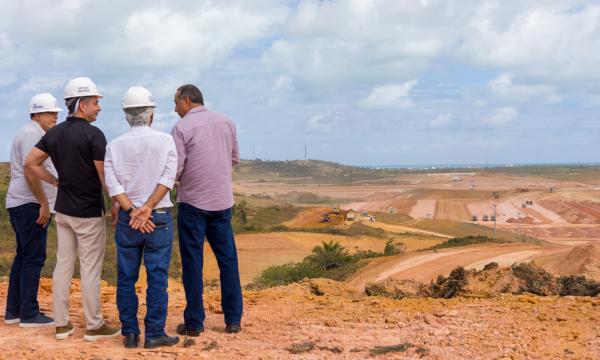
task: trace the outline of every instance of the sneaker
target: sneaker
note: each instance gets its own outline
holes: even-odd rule
[[[56,327],[55,334],[55,338],[58,340],[62,340],[67,338],[74,333],[74,328],[73,326],[69,321],[68,324],[64,326],[62,326]]]
[[[121,335],[121,329],[117,327],[113,327],[108,325],[109,324],[104,323],[100,328],[92,330],[86,330],[84,337],[84,340],[89,341],[95,341],[104,338],[108,338],[117,336]]]
[[[7,324],[16,324],[20,322],[20,318],[19,315],[15,315],[7,311],[5,312],[5,316],[4,323]]]
[[[22,328],[32,328],[50,326],[54,326],[55,324],[54,320],[51,318],[40,312],[35,316],[31,318],[27,319],[22,319],[20,322],[19,326]]]

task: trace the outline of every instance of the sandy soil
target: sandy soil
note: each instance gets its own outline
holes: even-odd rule
[[[278,265],[301,261],[305,257],[311,254],[312,250],[315,246],[321,245],[323,241],[331,241],[338,242],[352,253],[359,250],[371,250],[379,252],[384,251],[386,240],[368,237],[352,237],[324,234],[284,232],[282,233],[269,233],[245,234],[236,236],[236,241],[238,252],[240,275],[243,284],[249,283],[263,270],[271,265]],[[205,244],[204,279],[218,279],[219,275],[218,266],[208,244]]]
[[[600,352],[600,317],[598,310],[600,298],[565,298],[504,295],[495,299],[411,299],[395,300],[377,297],[367,297],[348,289],[342,284],[324,280],[313,281],[262,291],[245,291],[244,296],[244,313],[242,333],[234,335],[223,334],[223,317],[220,313],[218,292],[214,290],[206,292],[205,301],[207,309],[206,330],[190,347],[184,348],[181,343],[173,347],[153,350],[123,348],[119,337],[90,343],[82,340],[84,324],[78,290],[73,292],[71,314],[77,332],[67,340],[58,341],[53,338],[53,329],[21,329],[14,325],[0,324],[0,359],[220,359],[407,359],[417,359],[424,355],[428,359],[595,359]],[[185,304],[184,294],[179,283],[171,282],[167,332],[173,334]],[[103,286],[103,313],[110,322],[119,324],[114,302],[115,288]],[[392,352],[372,357],[369,352],[377,346],[399,345],[406,342],[412,344],[406,352]],[[288,349],[303,342],[314,349],[293,355]],[[50,292],[41,291],[40,300],[43,310],[50,307]],[[0,300],[5,298],[6,282],[0,284]],[[317,297],[310,289],[318,288],[323,295]],[[140,288],[141,304],[144,304],[144,289]],[[52,285],[45,281],[47,290]],[[146,310],[141,306],[140,315]]]
[[[465,201],[459,200],[450,200],[442,199],[437,202],[435,213],[435,219],[442,219],[458,221],[467,222],[471,221],[471,216],[468,210],[467,210]]]
[[[433,199],[425,199],[421,200],[418,200],[416,204],[412,208],[408,216],[415,218],[433,218],[435,213],[437,200]]]
[[[413,279],[426,282],[433,280],[440,274],[446,275],[457,266],[480,268],[490,262],[495,261],[502,265],[510,265],[516,262],[528,261],[540,257],[564,251],[563,247],[548,247],[525,244],[499,244],[495,245],[482,245],[445,249],[434,252],[406,254],[367,266],[357,274],[349,281],[350,285],[359,290],[364,289],[365,284],[369,282],[378,281],[388,278],[399,279]]]
[[[423,230],[407,226],[397,225],[388,224],[380,222],[364,222],[364,224],[373,227],[382,229],[386,231],[397,233],[414,233],[428,235],[442,238],[446,239],[454,237],[449,235],[431,231]]]

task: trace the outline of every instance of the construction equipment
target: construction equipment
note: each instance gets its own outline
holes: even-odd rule
[[[497,199],[501,196],[499,196],[499,192],[498,191],[494,191],[493,193],[492,191],[492,196],[493,198]]]
[[[489,221],[489,219],[488,215],[483,215],[482,220],[483,221]]]
[[[478,219],[476,215],[472,215],[471,221],[472,220],[474,222],[478,221]]]
[[[395,208],[391,207],[388,209],[389,214],[390,213],[396,213],[397,211]]]
[[[522,208],[526,208],[527,206],[527,204],[526,203],[522,203]]]
[[[496,221],[496,216],[495,215],[491,215],[490,217],[490,221]]]

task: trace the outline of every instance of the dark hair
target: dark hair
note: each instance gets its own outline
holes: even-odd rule
[[[74,114],[80,109],[76,108],[76,104],[77,108],[81,102],[87,102],[91,99],[96,97],[94,96],[87,96],[83,97],[78,97],[70,98],[65,100],[65,106],[66,106],[68,110],[69,116],[74,116]]]
[[[30,113],[30,117],[33,121],[35,114],[34,113]]]
[[[187,85],[180,86],[177,90],[177,95],[178,99],[189,98],[192,103],[204,105],[203,96],[200,90],[195,86],[191,84],[185,84]]]

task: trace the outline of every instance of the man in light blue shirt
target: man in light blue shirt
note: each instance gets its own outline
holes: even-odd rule
[[[51,218],[51,211],[54,207],[56,196],[56,184],[42,183],[38,178],[31,181],[27,180],[24,173],[24,165],[28,154],[46,131],[55,126],[60,109],[57,104],[57,100],[50,93],[44,93],[34,96],[31,100],[29,109],[31,121],[22,128],[16,136],[11,146],[11,177],[6,199],[6,204],[16,239],[16,254],[11,268],[5,316],[5,324],[19,324],[22,328],[48,326],[54,326],[54,320],[40,312],[37,297],[41,270],[46,259],[47,226]],[[49,158],[43,165],[48,171],[56,176],[56,171]],[[34,193],[39,194],[40,198],[35,197]]]

